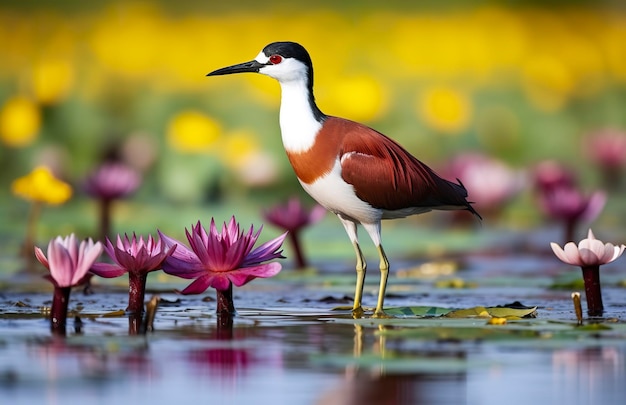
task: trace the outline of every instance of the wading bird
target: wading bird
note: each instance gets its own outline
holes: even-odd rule
[[[313,68],[311,59],[305,48],[295,42],[275,42],[266,46],[254,60],[222,68],[206,74],[212,76],[249,72],[259,73],[276,79],[281,87],[280,122],[282,141],[289,160],[304,190],[329,211],[335,213],[343,225],[355,250],[357,278],[353,309],[354,316],[363,316],[361,304],[366,268],[366,263],[357,239],[357,225],[361,224],[372,239],[379,254],[381,275],[379,291],[374,317],[385,317],[383,307],[389,268],[389,263],[381,242],[381,220],[400,218],[433,210],[467,210],[481,218],[467,200],[467,192],[461,182],[455,183],[443,179],[390,138],[364,125],[345,119],[326,115],[316,105],[313,92]]]

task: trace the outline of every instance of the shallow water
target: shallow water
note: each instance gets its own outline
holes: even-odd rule
[[[145,335],[128,336],[129,318],[116,312],[125,307],[126,293],[118,284],[95,284],[93,295],[84,295],[78,289],[72,293],[71,310],[79,309],[80,323],[70,319],[67,338],[52,337],[42,307],[48,305],[52,294],[22,287],[0,292],[0,394],[3,403],[22,404],[96,403],[101,404],[144,402],[152,404],[199,401],[203,403],[254,404],[524,404],[618,404],[626,397],[626,330],[622,288],[607,286],[603,292],[608,313],[602,329],[584,330],[576,327],[569,291],[547,290],[554,261],[539,257],[505,258],[477,256],[463,258],[464,270],[455,275],[478,284],[472,288],[433,288],[433,279],[394,276],[390,280],[388,307],[427,305],[446,308],[500,305],[518,300],[529,306],[538,306],[537,318],[510,321],[502,326],[487,325],[484,318],[403,317],[386,320],[352,319],[349,310],[333,308],[351,304],[353,274],[330,271],[302,275],[286,274],[273,280],[258,280],[234,292],[238,313],[232,324],[217,322],[212,290],[203,295],[181,297],[171,292],[175,284],[147,282],[158,287],[147,294],[159,294],[162,299],[152,331]],[[374,305],[377,275],[369,275],[364,304]],[[610,267],[606,273],[606,284],[619,277],[619,273]],[[401,267],[411,269],[417,264],[406,262]]]

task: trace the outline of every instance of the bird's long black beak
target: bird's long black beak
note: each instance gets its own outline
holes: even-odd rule
[[[212,76],[232,74],[236,73],[251,72],[258,73],[260,68],[265,65],[255,60],[250,61],[218,69],[207,74],[206,76]]]

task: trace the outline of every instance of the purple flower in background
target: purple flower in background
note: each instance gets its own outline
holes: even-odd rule
[[[100,220],[101,236],[103,240],[108,236],[110,231],[112,202],[116,200],[125,198],[135,192],[140,185],[142,180],[140,174],[131,167],[121,162],[106,162],[99,167],[86,178],[83,186],[84,190],[87,194],[100,202]]]
[[[228,224],[224,223],[220,234],[217,229],[213,218],[208,232],[204,229],[199,220],[196,225],[191,227],[191,231],[186,229],[186,234],[190,247],[189,249],[182,243],[159,232],[162,241],[169,247],[177,245],[172,255],[167,257],[163,265],[163,270],[167,273],[183,278],[195,280],[180,293],[184,294],[198,294],[204,292],[207,288],[212,287],[216,289],[218,294],[218,314],[234,314],[235,310],[232,298],[232,285],[241,286],[258,277],[262,278],[271,277],[277,274],[282,269],[280,263],[268,261],[275,259],[284,258],[280,249],[286,235],[286,233],[261,245],[253,250],[254,245],[259,237],[262,227],[255,233],[253,225],[247,233],[243,232],[233,216]]]
[[[100,166],[86,178],[84,185],[84,189],[87,194],[95,198],[109,200],[121,199],[126,197],[135,192],[141,183],[141,177],[132,167],[120,162],[106,162]]]
[[[546,191],[556,187],[567,186],[573,187],[576,183],[576,175],[569,169],[557,162],[552,160],[546,160],[536,165],[534,171],[534,180],[535,188],[540,192]]]
[[[79,245],[73,233],[64,238],[59,236],[49,242],[46,256],[39,247],[35,247],[35,256],[51,273],[45,277],[54,284],[54,293],[51,310],[51,329],[55,334],[65,335],[67,312],[71,288],[85,283],[89,276],[88,271],[92,265],[102,252],[103,248],[100,242],[94,242],[91,238],[81,241]]]
[[[564,242],[573,241],[576,228],[580,222],[589,223],[596,219],[605,206],[607,196],[604,191],[595,191],[589,194],[583,193],[577,185],[574,174],[568,169],[553,161],[548,161],[538,164],[535,170],[535,184],[538,195],[537,199],[540,209],[548,218],[562,223],[564,227]]]
[[[604,129],[592,133],[587,137],[584,143],[584,151],[593,164],[594,164],[601,170],[606,187],[611,188],[616,188],[619,184],[622,169],[626,166],[626,132],[615,129]]]
[[[273,225],[284,230],[288,233],[295,255],[295,266],[300,269],[305,268],[307,264],[302,248],[300,236],[302,230],[309,226],[319,222],[326,215],[326,210],[321,205],[317,204],[310,210],[304,207],[300,199],[296,197],[292,197],[285,205],[276,205],[263,213],[264,218]]]
[[[573,241],[576,227],[580,222],[589,223],[596,219],[598,215],[602,212],[606,202],[606,194],[602,191],[596,191],[587,196],[576,188],[571,186],[560,186],[546,190],[540,194],[539,199],[541,208],[546,215],[565,224],[565,242]]]
[[[138,239],[134,232],[131,239],[125,234],[123,240],[118,234],[115,246],[107,237],[104,250],[115,264],[103,263],[94,263],[90,270],[96,275],[107,278],[113,278],[128,273],[129,279],[129,305],[127,309],[130,313],[141,314],[144,310],[145,287],[148,273],[157,270],[161,269],[164,260],[173,253],[176,247],[175,245],[166,248],[165,244],[158,240],[153,239],[150,234],[145,241],[142,235]]]
[[[556,243],[551,243],[551,247],[556,256],[565,263],[581,267],[583,275],[588,308],[588,314],[591,316],[601,316],[603,312],[603,306],[601,292],[599,270],[600,265],[608,264],[621,256],[626,248],[623,244],[620,246],[616,246],[610,243],[605,243],[596,239],[591,229],[589,229],[587,238],[580,241],[578,245],[573,242],[569,242],[562,248]]]

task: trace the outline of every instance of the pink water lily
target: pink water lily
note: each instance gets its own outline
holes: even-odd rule
[[[87,194],[93,197],[107,200],[120,199],[126,197],[135,192],[141,183],[141,177],[132,167],[120,162],[106,162],[100,166],[85,179],[84,185],[84,189]]]
[[[160,269],[162,264],[166,257],[172,254],[176,247],[176,245],[168,247],[158,239],[156,240],[150,235],[144,240],[143,236],[137,237],[134,232],[131,239],[125,234],[123,239],[118,234],[115,246],[107,237],[104,250],[116,264],[102,263],[96,263],[92,266],[91,271],[99,276],[107,278],[112,278],[120,276],[126,273],[146,273]]]
[[[596,239],[591,229],[589,229],[587,238],[580,241],[578,245],[573,242],[569,242],[562,248],[557,244],[552,241],[551,247],[556,256],[565,263],[577,266],[596,266],[610,263],[620,257],[623,253],[626,247],[625,245],[617,246],[610,243],[604,243],[600,240]]]
[[[148,273],[162,268],[163,261],[175,251],[177,245],[167,246],[160,240],[156,240],[150,235],[144,240],[143,236],[137,237],[134,232],[131,239],[125,234],[123,239],[118,234],[115,246],[107,237],[104,250],[115,263],[94,263],[90,270],[96,275],[107,278],[113,278],[128,273],[129,277],[129,305],[127,310],[132,313],[142,313],[144,308],[145,287]]]
[[[73,233],[63,239],[60,235],[48,243],[47,257],[39,247],[35,247],[35,256],[42,264],[50,270],[50,275],[46,276],[55,286],[62,287],[70,287],[82,284],[91,266],[102,252],[103,248],[101,242],[94,242],[91,238],[81,241],[79,245]]]
[[[625,245],[616,246],[610,243],[604,243],[600,240],[596,239],[591,229],[589,229],[587,238],[580,241],[577,246],[574,242],[569,242],[562,248],[557,244],[552,242],[551,247],[556,256],[565,263],[581,267],[583,275],[588,308],[588,314],[591,316],[601,316],[603,313],[603,307],[600,283],[599,266],[612,262],[621,256],[626,248]]]
[[[276,262],[265,263],[271,260],[283,257],[280,248],[284,240],[286,233],[265,243],[253,250],[254,245],[259,237],[262,227],[255,233],[253,225],[246,234],[241,230],[233,215],[227,226],[225,222],[220,233],[217,229],[213,218],[208,233],[199,222],[189,230],[185,229],[190,248],[188,248],[182,243],[159,232],[160,237],[168,247],[176,245],[174,252],[163,262],[163,270],[167,273],[180,277],[195,280],[180,293],[187,294],[198,294],[204,292],[207,288],[212,287],[218,291],[218,313],[221,299],[220,291],[232,294],[232,285],[241,286],[256,278],[266,278],[276,275],[282,268],[281,264]],[[230,303],[225,312],[234,312],[234,306]],[[228,295],[225,300],[233,300]]]
[[[304,206],[299,198],[294,197],[288,200],[286,204],[276,205],[263,213],[264,218],[271,224],[288,232],[289,237],[295,256],[295,266],[300,269],[305,268],[307,264],[300,239],[300,234],[306,227],[314,224],[320,221],[326,213],[326,209],[317,203],[313,208],[308,209]]]
[[[46,256],[38,246],[34,248],[36,258],[51,272],[46,277],[54,286],[54,291],[50,315],[52,333],[65,336],[67,313],[71,288],[84,283],[89,277],[88,271],[94,262],[102,252],[102,244],[89,238],[78,243],[73,233],[64,238],[59,236],[49,242]]]
[[[98,201],[100,206],[100,226],[101,238],[103,239],[110,234],[114,201],[125,198],[135,192],[141,184],[141,175],[128,165],[121,162],[105,162],[89,175],[85,180],[83,186],[84,191],[90,196]]]

